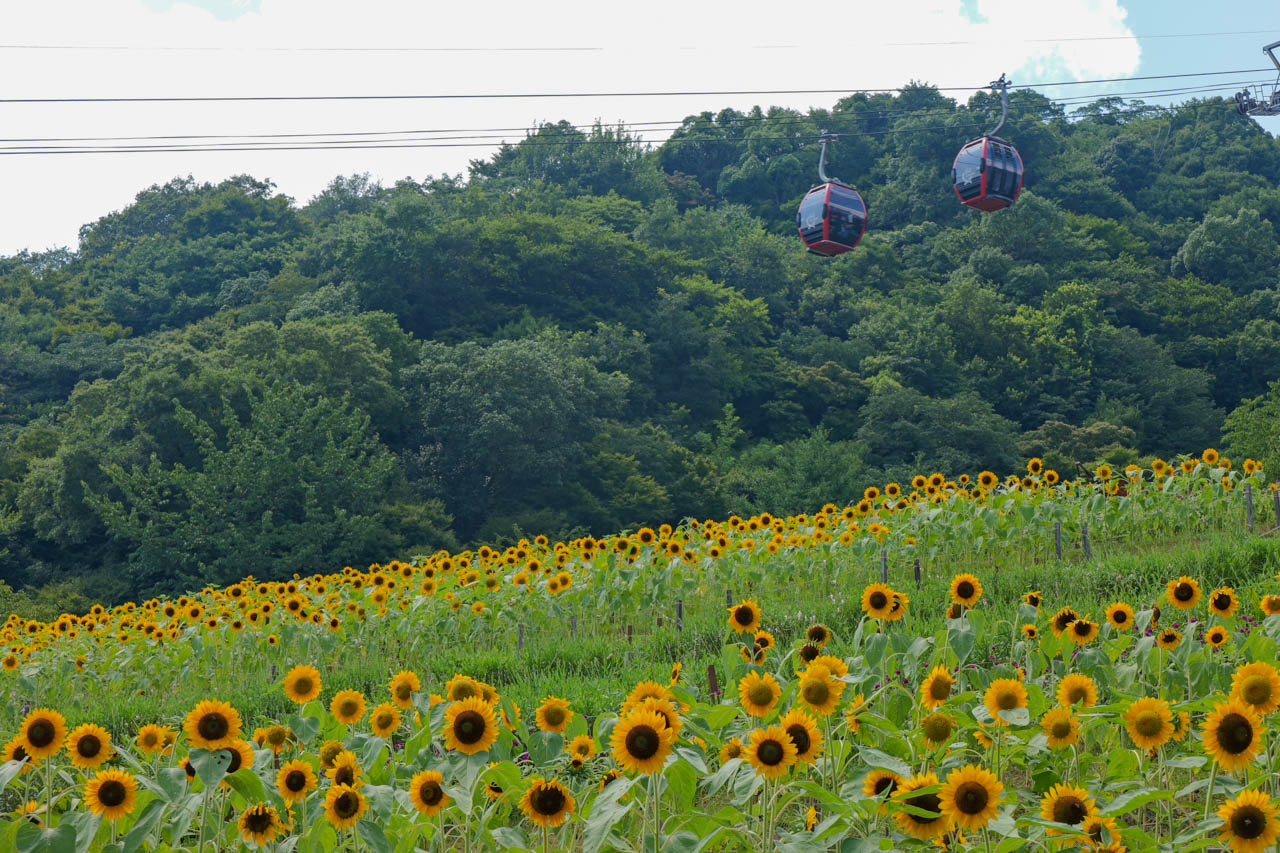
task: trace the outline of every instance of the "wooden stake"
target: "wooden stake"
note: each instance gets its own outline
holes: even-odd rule
[[[676,605],[676,628],[678,632],[682,632],[683,622],[683,604],[682,600],[677,600]]]
[[[720,691],[716,671],[714,665],[708,665],[707,674],[708,692],[713,697],[719,697]]]
[[[914,558],[914,577],[917,590],[921,588],[922,581],[921,566],[921,562],[919,558]]]
[[[1273,508],[1276,524],[1276,528],[1280,530],[1280,490],[1272,490],[1273,504]]]
[[[731,607],[733,606],[733,599],[731,589],[726,588],[726,606]]]
[[[633,624],[628,623],[626,630],[626,635],[628,644],[632,644],[633,640]]]

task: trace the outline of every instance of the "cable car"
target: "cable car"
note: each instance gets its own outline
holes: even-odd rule
[[[865,232],[867,221],[867,208],[860,194],[851,187],[827,176],[825,172],[825,157],[829,140],[836,138],[835,134],[823,133],[818,171],[821,183],[810,189],[802,201],[797,212],[797,226],[801,238],[810,252],[828,257],[842,254],[856,248]]]
[[[1259,85],[1247,87],[1235,95],[1237,109],[1241,114],[1251,116],[1273,116],[1280,115],[1280,60],[1276,55],[1275,50],[1280,47],[1280,40],[1262,48],[1277,70],[1277,82],[1268,87]]]
[[[1024,167],[1020,156],[1012,144],[996,136],[1005,123],[1008,109],[1007,80],[1004,75],[990,85],[1001,94],[1002,115],[999,122],[992,131],[965,144],[954,160],[952,174],[955,193],[962,204],[984,212],[1000,210],[1012,204],[1021,192],[1024,178]]]

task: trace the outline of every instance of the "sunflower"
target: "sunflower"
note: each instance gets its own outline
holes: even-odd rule
[[[795,743],[785,729],[778,725],[764,729],[755,729],[750,736],[750,741],[745,750],[746,759],[755,769],[757,777],[762,775],[767,779],[776,779],[783,775],[791,765],[796,762],[797,750]]]
[[[326,775],[331,781],[332,785],[346,785],[357,788],[365,784],[361,777],[363,772],[354,753],[349,750],[343,749],[333,759],[331,765],[326,771]]]
[[[535,712],[538,728],[546,732],[563,733],[575,714],[569,709],[570,701],[549,694]]]
[[[801,678],[798,690],[799,697],[811,712],[820,717],[825,716],[833,712],[847,683],[831,677],[829,669],[815,664],[809,667]]]
[[[865,796],[869,798],[883,797],[887,799],[895,794],[898,788],[904,781],[900,775],[892,771],[880,769],[873,769],[868,774],[863,783],[862,790]]]
[[[443,780],[442,774],[438,771],[427,770],[417,773],[412,777],[409,787],[409,796],[414,807],[418,812],[427,817],[432,817],[445,808],[452,802],[451,797],[444,792],[441,784]]]
[[[1205,643],[1214,648],[1219,648],[1224,645],[1228,638],[1228,632],[1221,626],[1215,626],[1205,633],[1204,637]]]
[[[1220,457],[1218,451],[1213,448],[1206,448],[1201,455],[1201,458],[1206,465],[1216,465],[1219,461]]]
[[[950,594],[953,602],[968,607],[972,607],[982,595],[983,589],[981,582],[977,577],[971,574],[959,574],[953,577],[950,587]]]
[[[1174,716],[1174,731],[1171,740],[1177,742],[1184,740],[1191,727],[1191,722],[1189,712],[1182,712],[1176,712]]]
[[[68,738],[67,747],[73,765],[83,769],[92,769],[96,768],[111,758],[113,753],[110,743],[110,734],[104,729],[92,723],[85,723],[73,730]]]
[[[862,597],[862,610],[874,619],[888,619],[893,609],[893,590],[885,584],[873,583],[865,587]]]
[[[999,482],[999,477],[994,472],[988,471],[982,471],[977,478],[978,485],[985,490],[993,489]]]
[[[252,768],[255,760],[254,752],[246,741],[238,739],[223,749],[231,754],[231,760],[225,772],[229,776],[244,767]],[[220,784],[224,787],[231,788],[225,777]]]
[[[1036,625],[1028,623],[1022,626],[1021,631],[1024,638],[1028,640],[1034,640],[1038,638],[1038,629]]]
[[[1041,590],[1034,590],[1024,594],[1022,599],[1024,604],[1035,608],[1038,613],[1043,601]]]
[[[965,830],[974,831],[982,829],[996,816],[1003,788],[1002,784],[992,772],[975,765],[968,765],[951,771],[948,775],[939,794],[941,812],[955,825]]]
[[[1072,673],[1065,676],[1059,683],[1056,693],[1057,700],[1062,707],[1078,704],[1085,708],[1093,707],[1097,702],[1097,690],[1093,679],[1087,675],[1079,673]]]
[[[722,764],[732,759],[744,757],[743,745],[738,737],[733,737],[722,745],[720,751],[720,760]]]
[[[325,798],[325,816],[329,823],[339,830],[352,828],[368,807],[367,801],[358,789],[345,784],[335,784],[329,788]]]
[[[986,690],[984,697],[984,703],[997,725],[1009,725],[1001,716],[1001,712],[1009,711],[1018,708],[1026,707],[1028,699],[1025,687],[1018,679],[1003,678],[993,680]]]
[[[91,813],[101,816],[104,821],[114,821],[131,813],[136,805],[137,782],[132,774],[118,770],[99,770],[95,776],[86,782],[84,800]]]
[[[1201,595],[1201,590],[1197,581],[1187,576],[1183,576],[1177,579],[1169,581],[1166,588],[1166,597],[1169,603],[1177,609],[1186,610],[1194,608],[1199,602]]]
[[[574,810],[575,800],[564,786],[554,779],[546,780],[539,776],[533,776],[530,780],[530,785],[520,802],[520,810],[537,826],[547,828],[561,826]]]
[[[815,720],[802,710],[797,708],[790,711],[779,720],[778,725],[791,737],[796,749],[795,761],[799,764],[814,764],[823,751],[823,736]]]
[[[929,744],[934,747],[942,746],[950,739],[956,728],[954,717],[940,712],[934,712],[922,718],[920,725],[921,730]]]
[[[754,635],[754,645],[756,649],[762,651],[772,647],[777,643],[773,634],[764,630],[757,630]]]
[[[566,752],[574,756],[584,759],[588,759],[594,756],[597,752],[595,741],[588,735],[577,735],[566,746]]]
[[[303,760],[295,760],[285,763],[276,774],[276,786],[280,795],[287,805],[305,798],[317,785],[317,776],[311,764]]]
[[[1096,638],[1099,632],[1099,625],[1091,621],[1086,617],[1081,617],[1072,623],[1066,632],[1077,645],[1084,645]]]
[[[677,661],[673,663],[670,678],[670,684],[675,685],[679,683],[683,667],[682,663]]]
[[[225,748],[240,737],[242,729],[242,722],[238,711],[230,705],[218,700],[203,700],[196,705],[194,709],[187,714],[183,726],[189,746],[209,750],[215,750]]]
[[[389,683],[389,689],[392,696],[392,700],[399,708],[407,710],[412,707],[412,694],[421,690],[421,683],[417,675],[413,671],[403,670],[392,677]]]
[[[480,695],[480,690],[476,680],[464,675],[457,674],[445,684],[445,697],[453,702],[459,702]]]
[[[1239,603],[1233,588],[1229,587],[1221,587],[1208,595],[1208,603],[1210,612],[1222,618],[1229,618],[1234,615]]]
[[[1072,622],[1079,618],[1078,614],[1070,607],[1063,607],[1051,619],[1051,627],[1055,637],[1061,637]]]
[[[388,738],[401,726],[402,718],[400,711],[393,703],[385,702],[377,706],[370,715],[370,726],[374,735],[383,738]]]
[[[753,632],[760,627],[762,615],[760,608],[753,599],[747,599],[734,606],[727,608],[729,613],[728,623],[731,629],[740,634]]]
[[[938,666],[932,669],[922,684],[920,690],[922,703],[929,709],[937,708],[947,701],[956,682],[946,667]]]
[[[1216,706],[1203,725],[1203,744],[1205,751],[1227,771],[1232,772],[1245,768],[1254,760],[1261,746],[1263,730],[1262,720],[1248,703],[1238,700],[1229,699]]]
[[[1280,595],[1265,595],[1260,598],[1259,605],[1265,617],[1268,616],[1280,614]]]
[[[260,802],[247,808],[241,815],[238,821],[241,838],[258,845],[270,844],[277,834],[283,831],[284,825],[275,809],[264,802]]]
[[[1160,631],[1157,636],[1156,641],[1157,646],[1162,649],[1167,651],[1171,651],[1177,648],[1181,641],[1182,637],[1178,631],[1172,628],[1165,628]]]
[[[1266,715],[1280,708],[1280,673],[1270,664],[1259,661],[1240,666],[1233,674],[1230,698],[1244,702],[1260,715]]]
[[[315,668],[308,665],[297,665],[290,670],[283,680],[282,684],[285,692],[289,699],[297,704],[305,704],[320,695],[321,689],[320,673]]]
[[[447,748],[457,750],[465,754],[474,754],[488,750],[496,740],[497,734],[496,722],[491,706],[477,695],[464,700],[453,702],[445,711],[445,732]]]
[[[35,761],[41,760],[57,753],[66,741],[67,730],[65,718],[58,712],[48,708],[39,708],[26,715],[19,728],[19,732],[25,752]]]
[[[1219,840],[1228,844],[1233,853],[1262,853],[1275,844],[1280,833],[1280,823],[1277,819],[1277,807],[1265,792],[1256,790],[1244,790],[1234,799],[1226,802],[1216,811],[1223,824],[1219,831]]]
[[[1097,816],[1092,816],[1085,819],[1079,827],[1088,837],[1089,849],[1097,851],[1109,851],[1120,843],[1121,835],[1120,830],[1113,818]]]
[[[150,754],[162,754],[167,748],[168,744],[172,742],[174,732],[170,729],[153,724],[146,724],[138,732],[135,743],[142,752]]]
[[[318,752],[318,757],[321,763],[322,769],[326,770],[331,769],[336,758],[339,755],[345,750],[343,743],[335,740],[326,740],[321,746]]]
[[[330,711],[334,718],[344,724],[355,724],[364,716],[366,709],[366,699],[358,690],[340,690],[332,699],[330,705]]]
[[[901,831],[925,841],[936,839],[945,834],[951,827],[951,819],[942,812],[940,795],[936,793],[908,796],[914,791],[924,788],[936,787],[940,784],[936,773],[916,774],[900,784],[894,799],[902,805],[913,807],[912,813],[900,808],[895,812],[894,817]]]
[[[1125,602],[1115,602],[1106,609],[1106,620],[1118,631],[1129,630],[1133,626],[1135,616],[1133,608]]]
[[[1146,750],[1157,749],[1171,738],[1174,728],[1172,711],[1166,701],[1157,698],[1145,697],[1132,702],[1123,713],[1129,736],[1137,746]]]
[[[665,719],[659,713],[637,709],[624,715],[612,730],[610,741],[615,761],[626,770],[637,773],[649,773],[662,768],[674,745],[676,736],[674,731],[667,727]]]
[[[1041,718],[1041,726],[1049,745],[1053,749],[1061,749],[1074,744],[1079,740],[1080,728],[1078,719],[1073,712],[1070,707],[1058,707],[1050,710]]]
[[[781,687],[773,675],[769,673],[761,674],[752,670],[738,682],[738,691],[741,703],[748,714],[758,717],[765,717],[778,702],[781,695]]]
[[[1085,789],[1062,784],[1051,787],[1044,795],[1041,802],[1041,819],[1079,828],[1087,819],[1098,815],[1098,810],[1094,799]],[[1064,835],[1062,830],[1050,828],[1046,831],[1051,835]]]

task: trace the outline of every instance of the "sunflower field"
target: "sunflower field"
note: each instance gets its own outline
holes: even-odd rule
[[[1273,491],[1252,459],[1237,467],[1210,448],[1193,457],[1065,479],[1032,458],[1024,475],[920,476],[799,517],[735,517],[552,544],[543,538],[282,581],[247,579],[232,586],[35,622],[11,616],[2,629],[0,850],[33,851],[456,851],[1187,850],[1267,851],[1280,837],[1280,749],[1273,744],[1280,700],[1280,558]]]

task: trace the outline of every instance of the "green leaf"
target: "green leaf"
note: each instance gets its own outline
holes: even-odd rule
[[[698,772],[687,760],[682,758],[669,763],[662,772],[673,794],[677,807],[678,812],[683,813],[691,811],[697,786]]]
[[[877,633],[869,636],[866,641],[864,647],[864,658],[867,667],[873,669],[878,667],[884,656],[887,644],[887,638],[885,634],[881,633]]]
[[[29,765],[31,760],[29,758],[22,761],[10,761],[6,762],[0,766],[0,793],[2,793],[9,782],[19,774],[25,766]]]
[[[912,775],[911,769],[906,762],[902,761],[876,749],[863,747],[859,751],[862,759],[870,768],[888,770],[906,778]]]
[[[956,656],[958,665],[964,663],[974,648],[976,637],[974,632],[970,625],[964,620],[950,620],[950,626],[948,630],[948,643],[952,651]]]
[[[367,819],[362,819],[357,823],[356,828],[360,837],[373,853],[392,853],[390,844],[387,839],[380,823]]]
[[[631,798],[624,805],[618,801],[628,792],[634,781],[628,778],[620,778],[611,783],[595,798],[586,821],[583,845],[583,853],[596,853],[607,839],[613,828],[630,810],[635,803],[635,798]]]
[[[232,756],[229,750],[214,750],[194,749],[189,752],[189,761],[196,771],[197,776],[203,783],[207,791],[212,791],[225,775],[232,760]]]
[[[140,813],[123,841],[122,848],[122,853],[133,853],[138,850],[143,842],[163,816],[165,808],[165,801],[158,799],[153,799]],[[179,767],[179,772],[183,772]]]
[[[66,823],[53,828],[41,828],[24,820],[17,833],[17,853],[76,853],[76,832],[73,826]]]
[[[532,849],[524,834],[520,829],[512,827],[497,827],[490,830],[490,834],[501,851],[514,850],[524,851]]]
[[[1100,811],[1103,816],[1119,816],[1157,800],[1172,799],[1175,793],[1169,790],[1144,788],[1122,794]]]

